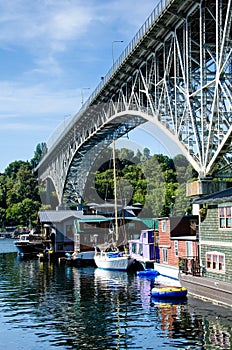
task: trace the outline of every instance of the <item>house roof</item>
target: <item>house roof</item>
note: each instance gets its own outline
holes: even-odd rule
[[[71,218],[78,219],[91,219],[95,218],[96,220],[96,215],[84,215],[82,211],[70,210],[48,210],[44,211],[39,211],[38,216],[39,214],[39,219],[41,223],[58,223]],[[103,218],[103,216],[100,217]]]
[[[80,209],[79,211],[73,210],[47,210],[43,211],[39,211],[38,216],[39,214],[39,219],[41,223],[58,223],[62,222],[71,218],[74,218],[74,220],[78,220],[80,222],[92,223],[97,222],[111,221],[115,218],[113,217],[108,217],[101,215],[90,215],[84,214]],[[153,229],[156,221],[156,219],[152,218],[138,218],[134,216],[124,216],[126,217],[121,217],[121,219],[125,219],[126,221],[130,220],[131,221],[139,221],[143,223],[149,228]],[[118,219],[120,218],[119,216]]]
[[[81,222],[85,223],[89,223],[104,222],[111,221],[115,218],[109,217],[105,217],[98,215],[99,216],[93,215],[94,216],[89,215],[85,215],[85,217],[80,219],[81,218],[77,218],[78,221]]]
[[[229,201],[232,201],[232,187],[222,191],[216,192],[207,196],[202,197],[194,200],[193,201],[192,203],[195,204],[213,203],[217,203]]]

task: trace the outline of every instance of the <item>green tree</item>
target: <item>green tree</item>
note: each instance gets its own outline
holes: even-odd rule
[[[98,194],[102,200],[106,200],[114,197],[114,193],[113,174],[113,169],[107,169],[107,170],[103,172],[97,171],[95,174],[95,187]]]
[[[37,201],[39,201],[39,196],[37,180],[35,176],[32,171],[32,168],[29,162],[22,162],[16,173],[12,173],[12,175],[7,177],[6,183],[7,191],[7,206],[10,206],[12,204],[18,203],[27,198]]]
[[[175,195],[175,191],[177,187],[176,180],[176,175],[174,165],[172,160],[167,156],[162,155],[154,155],[144,162],[142,166],[145,176],[147,183],[147,194],[143,212],[146,212],[146,216],[150,211],[150,215],[155,216],[153,217],[168,216],[170,213],[172,196],[173,198]]]
[[[194,178],[197,178],[198,176],[196,172],[193,168],[189,163],[185,156],[181,154],[177,154],[173,159],[173,161],[176,173],[177,181],[180,184],[185,183]]]
[[[150,150],[149,148],[144,148],[143,151],[143,155],[145,159],[149,159],[151,157]]]
[[[0,230],[4,230],[4,225],[6,218],[6,211],[5,209],[0,207]]]
[[[32,159],[31,158],[31,163],[33,170],[38,165],[40,161],[47,152],[47,146],[45,142],[44,142],[37,144],[36,149],[34,153],[34,155]]]
[[[5,170],[4,173],[5,176],[9,178],[15,179],[19,169],[20,169],[20,167],[26,163],[27,163],[29,162],[25,162],[21,160],[17,161],[15,161],[9,164]]]
[[[133,162],[136,164],[140,163],[143,159],[143,156],[140,150],[138,149],[135,156],[134,155]]]
[[[0,175],[0,206],[1,208],[5,208],[6,210],[6,198],[7,194],[6,181],[6,177],[4,175]]]
[[[27,198],[22,201],[23,202],[13,204],[13,205],[7,208],[6,213],[6,218],[13,224],[17,225],[30,227],[31,225],[35,225],[37,221],[37,214],[39,209],[42,203],[34,201],[28,198]]]
[[[16,161],[9,164],[4,173],[0,178],[0,208],[4,209],[6,214],[5,217],[5,221],[6,225],[28,225],[28,219],[32,223],[36,221],[38,209],[40,205],[40,200],[36,175],[33,172],[32,166],[30,162]]]
[[[128,161],[122,161],[123,157],[134,159],[132,154],[134,153],[122,148],[121,152],[117,151],[118,156],[117,167],[119,169],[118,178],[123,178],[124,182],[121,191],[118,195],[126,203],[129,199],[131,204],[138,202],[143,203],[142,215],[156,217],[174,215],[185,215],[189,210],[189,200],[186,196],[186,191],[185,187],[194,172],[186,159],[183,155],[179,155],[171,159],[167,155],[157,154],[146,158],[140,154],[140,163],[135,163]],[[102,198],[113,198],[113,173],[112,168],[102,171],[103,167],[96,174],[96,186]],[[106,191],[108,194],[106,197]]]
[[[175,203],[173,209],[173,215],[180,216],[185,215],[191,213],[190,199],[186,197],[186,183],[181,183],[183,184],[178,184],[178,187],[175,193],[176,193],[175,198]]]
[[[118,152],[118,157],[120,161],[123,166],[123,167],[129,164],[132,164],[134,157],[134,151],[130,150],[126,148],[122,148],[116,152]]]

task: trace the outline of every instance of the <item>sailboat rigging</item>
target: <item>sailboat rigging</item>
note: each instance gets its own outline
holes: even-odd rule
[[[119,252],[118,250],[110,252],[105,250],[101,250],[100,252],[96,250],[96,252],[94,258],[96,266],[103,269],[116,270],[120,270],[125,271],[129,269],[132,265],[134,261],[134,259],[126,252]],[[117,186],[116,171],[115,148],[115,141],[113,140],[113,168],[114,190],[114,210],[115,232],[115,243],[117,244],[119,239],[118,228],[118,220],[117,197]]]
[[[114,203],[115,221],[115,226],[116,240],[116,244],[118,240],[118,219],[117,202],[117,184],[116,171],[116,167],[115,146],[115,142],[113,139],[113,170],[114,188]]]

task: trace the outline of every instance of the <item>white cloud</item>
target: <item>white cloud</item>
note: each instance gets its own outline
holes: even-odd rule
[[[120,53],[149,15],[156,1],[142,0],[43,0],[0,0],[0,119],[1,123],[0,128],[0,146],[3,150],[7,141],[7,150],[1,158],[1,162],[7,165],[8,159],[17,159],[14,152],[19,150],[15,139],[12,135],[13,131],[20,131],[21,136],[25,130],[26,136],[26,144],[30,145],[39,140],[44,141],[68,115],[74,115],[79,109],[81,105],[81,89],[87,85],[91,89],[84,92],[84,100],[92,93],[100,79],[110,68],[112,62],[111,45],[114,40],[124,40],[124,44],[115,46],[115,58]]]
[[[50,32],[50,36],[56,40],[62,41],[65,40],[72,40],[74,39],[87,30],[88,26],[92,19],[91,13],[85,8],[78,7],[76,8],[67,8],[63,11],[55,14],[49,23]]]
[[[56,83],[49,78],[64,79],[67,74],[63,59],[57,56],[58,52],[68,51],[70,42],[76,47],[76,52],[86,42],[78,42],[78,38],[87,32],[91,44],[92,29],[88,32],[90,26],[96,26],[96,32],[102,25],[106,29],[105,33],[107,37],[107,28],[117,26],[119,20],[123,25],[118,29],[123,30],[129,26],[135,27],[139,21],[141,25],[145,19],[143,13],[149,12],[150,0],[144,0],[143,7],[135,5],[141,0],[116,0],[89,1],[87,4],[77,0],[42,0],[38,1],[24,0],[9,0],[5,2],[0,1],[0,43],[7,43],[8,49],[19,50],[17,60],[20,60],[20,47],[33,52],[34,59],[18,77],[10,81],[0,81],[0,115],[31,115],[35,112],[42,113],[75,113],[80,105],[80,87],[83,83],[77,81],[74,89],[62,86],[62,80]],[[108,38],[104,38],[102,43],[93,41],[92,44],[100,48]],[[89,62],[93,61],[93,57],[88,57]],[[78,61],[75,68],[78,73]],[[121,51],[122,47],[116,49]],[[112,38],[108,39],[112,43]]]
[[[7,0],[9,1],[0,3],[0,10],[1,14],[0,19],[0,25],[2,30],[0,34],[0,40],[3,41],[15,44],[15,39],[21,37],[21,42],[18,42],[19,45],[23,45],[35,39],[38,41],[42,40],[46,40],[48,43],[53,40],[63,41],[72,40],[77,36],[86,31],[92,18],[92,12],[91,7],[86,6],[83,2],[73,1],[66,1],[58,0],[53,2],[45,0],[41,1],[19,0]],[[39,42],[34,42],[35,46]]]
[[[74,90],[70,89],[59,91],[49,90],[49,88],[41,84],[27,86],[22,84],[9,82],[1,83],[0,81],[0,115],[8,117],[8,116],[17,118],[24,117],[30,117],[34,115],[44,115],[55,114],[60,115],[69,113],[72,114],[78,109],[78,104],[80,107],[81,99],[80,92],[74,88]]]
[[[151,5],[150,0],[143,0],[143,6],[139,5],[140,0],[111,0],[113,1],[105,0],[100,1],[94,0],[89,0],[87,3],[80,0],[42,0],[38,1],[34,0],[9,0],[6,2],[0,1],[0,43],[2,47],[8,50],[14,50],[18,47],[25,50],[33,55],[33,59],[32,66],[28,66],[28,72],[31,74],[41,74],[49,76],[61,76],[64,72],[59,54],[68,55],[71,47],[77,56],[80,49],[88,43],[88,48],[97,47],[101,48],[107,41],[118,40],[113,35],[125,38],[125,42],[131,40],[133,35],[149,14]],[[95,36],[97,32],[101,33],[97,41]],[[108,34],[112,37],[107,39]],[[101,36],[104,30],[104,37]]]
[[[46,130],[47,126],[46,125],[30,123],[23,123],[19,122],[21,123],[9,123],[1,124],[1,131],[12,131],[10,130],[17,131],[25,131],[23,132],[32,131],[39,131]]]

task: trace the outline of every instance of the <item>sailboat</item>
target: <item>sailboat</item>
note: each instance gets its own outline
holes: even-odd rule
[[[95,263],[98,268],[110,270],[118,270],[125,271],[129,270],[132,266],[134,262],[134,259],[129,255],[127,251],[122,252],[117,250],[117,247],[114,251],[100,250],[100,252],[96,250],[94,258]],[[113,161],[114,195],[114,201],[115,223],[115,237],[116,242],[115,243],[117,244],[119,236],[118,233],[118,229],[117,194],[116,173],[115,150],[115,143],[113,140]]]

